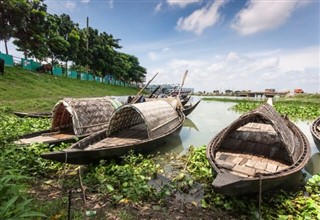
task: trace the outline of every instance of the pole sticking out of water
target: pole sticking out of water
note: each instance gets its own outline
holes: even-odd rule
[[[272,98],[268,98],[267,103],[272,106],[273,106],[273,99]]]

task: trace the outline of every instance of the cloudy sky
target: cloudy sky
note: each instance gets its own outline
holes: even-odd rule
[[[197,91],[227,90],[248,90],[259,91],[268,88],[273,88],[279,91],[301,88],[308,92],[320,92],[320,51],[319,47],[320,35],[320,0],[247,0],[111,0],[45,0],[49,13],[54,14],[66,13],[70,15],[73,21],[77,23],[84,28],[86,24],[86,17],[89,17],[89,25],[94,28],[112,34],[115,38],[120,39],[121,51],[138,57],[141,65],[148,69],[147,80],[151,79],[158,71],[158,76],[154,79],[153,84],[180,84],[184,73],[188,69],[188,76],[185,82],[185,87],[193,87]]]

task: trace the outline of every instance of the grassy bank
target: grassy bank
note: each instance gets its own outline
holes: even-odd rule
[[[50,111],[57,101],[65,97],[93,97],[119,95],[132,95],[136,94],[138,90],[135,88],[122,87],[122,86],[109,85],[102,83],[90,81],[84,81],[61,76],[54,76],[47,74],[36,73],[17,67],[5,67],[5,74],[0,76],[0,106],[4,107],[8,107],[14,111],[23,111],[27,112],[38,111]]]

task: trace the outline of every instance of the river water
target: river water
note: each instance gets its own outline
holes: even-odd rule
[[[230,102],[208,101],[202,100],[195,110],[191,114],[187,116],[186,120],[180,132],[169,137],[166,144],[162,147],[160,152],[173,151],[179,154],[184,154],[192,144],[195,147],[207,145],[214,136],[233,121],[240,116],[240,114],[230,109],[235,103]],[[311,157],[304,170],[304,171],[308,176],[320,173],[320,154],[313,140],[310,130],[310,122],[303,121],[295,122],[295,123],[305,134],[309,141],[311,149]],[[194,99],[189,101],[190,102],[194,103],[202,97],[191,97]]]

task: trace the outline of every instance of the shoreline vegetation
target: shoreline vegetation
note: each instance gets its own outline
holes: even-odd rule
[[[117,86],[103,85],[99,87],[98,83],[75,80],[68,81],[65,77],[53,77],[49,75],[33,73],[13,67],[6,69],[5,75],[0,77],[0,151],[0,219],[68,219],[119,219],[123,220],[136,219],[259,219],[259,215],[264,219],[320,219],[320,174],[310,177],[305,185],[291,191],[272,191],[262,194],[261,198],[257,195],[234,197],[229,197],[216,193],[212,190],[211,183],[214,176],[205,154],[206,146],[191,146],[185,155],[177,155],[173,152],[162,155],[154,155],[144,156],[131,153],[125,156],[121,162],[111,161],[101,161],[99,165],[78,166],[52,162],[40,158],[41,153],[65,148],[70,145],[51,146],[43,144],[36,144],[26,147],[17,146],[13,142],[20,134],[50,128],[50,119],[20,118],[13,115],[11,111],[43,111],[50,110],[56,102],[64,96],[81,97],[108,95],[136,95],[137,89],[129,89]],[[300,95],[288,100],[274,100],[275,107],[291,118],[297,117],[297,120],[309,120],[316,114],[320,115],[319,110],[319,96],[311,97],[307,95]],[[212,99],[202,98],[207,101],[233,101],[238,111],[247,111],[255,105],[261,103],[244,100]],[[307,110],[300,110],[300,106]]]

